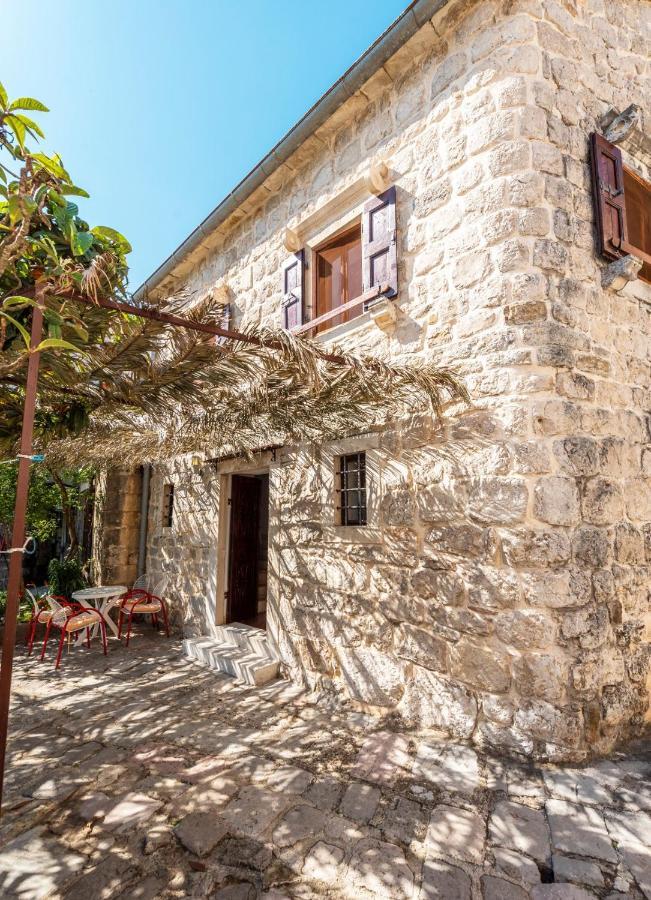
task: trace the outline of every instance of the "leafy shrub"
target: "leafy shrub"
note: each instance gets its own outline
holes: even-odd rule
[[[55,558],[51,560],[48,566],[48,576],[49,588],[52,595],[61,596],[70,600],[74,592],[86,586],[86,580],[83,573],[82,564],[77,556],[70,559],[61,561]]]
[[[18,617],[17,618],[19,622],[26,622],[31,619],[32,611],[32,604],[23,598],[19,605]],[[0,590],[0,623],[3,623],[5,619],[7,600],[7,590]]]

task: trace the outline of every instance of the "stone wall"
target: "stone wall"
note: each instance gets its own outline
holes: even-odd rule
[[[137,577],[139,534],[141,514],[140,503],[142,484],[142,469],[112,468],[99,474],[96,483],[91,571],[94,581],[99,584],[120,584],[131,586]]]
[[[374,158],[387,159],[397,189],[399,288],[397,326],[382,333],[367,314],[336,337],[346,347],[383,353],[396,361],[428,357],[457,370],[466,380],[474,406],[439,432],[427,416],[366,438],[375,461],[378,519],[369,540],[352,541],[333,531],[332,455],[324,448],[286,448],[271,465],[269,627],[291,675],[327,694],[400,716],[411,726],[432,727],[494,747],[555,759],[606,750],[638,728],[648,704],[648,599],[651,553],[651,449],[648,417],[651,286],[634,281],[622,295],[600,287],[604,261],[595,255],[587,137],[607,110],[639,103],[649,119],[651,2],[516,1],[448,4],[307,142],[178,273],[175,281],[199,293],[224,282],[231,291],[236,320],[280,324],[284,229],[339,195]],[[152,485],[150,564],[174,572],[174,603],[190,629],[209,631],[219,617],[216,587],[220,479],[214,473],[190,474],[187,459],[160,468]],[[165,535],[156,523],[158,495],[169,478],[197,502],[187,502],[181,522]]]

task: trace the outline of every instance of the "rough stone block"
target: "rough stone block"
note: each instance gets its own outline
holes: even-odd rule
[[[466,638],[462,638],[450,651],[451,667],[452,674],[473,687],[497,693],[507,690],[511,681],[509,659],[507,654],[496,649],[491,648],[477,642],[472,642]]]
[[[404,689],[404,680],[402,666],[392,658],[373,649],[361,647],[355,648],[340,647],[337,651],[344,687],[352,699],[377,706],[393,706],[400,698]]]
[[[535,515],[541,520],[553,525],[573,525],[578,523],[580,514],[579,495],[576,483],[573,479],[556,476],[546,476],[539,479],[534,490],[534,507]]]
[[[489,839],[493,844],[528,855],[545,865],[550,859],[550,838],[545,816],[542,811],[509,801],[501,801],[495,808],[489,820]]]
[[[174,832],[177,838],[187,850],[199,857],[207,856],[227,832],[227,826],[215,812],[194,812],[183,818],[174,828]]]
[[[509,524],[522,521],[525,517],[528,500],[528,493],[525,481],[517,478],[495,477],[482,479],[474,483],[471,487],[469,499],[469,513],[471,517],[480,522],[500,524]]]
[[[322,811],[306,804],[302,804],[289,810],[274,829],[272,835],[274,845],[283,848],[292,846],[298,842],[319,834],[324,830],[327,815]]]
[[[414,778],[430,782],[435,786],[446,791],[452,791],[468,795],[472,794],[479,786],[479,767],[476,752],[470,748],[464,747],[450,747],[420,743],[417,752],[413,768],[413,774]]]
[[[403,851],[394,844],[364,838],[355,847],[349,865],[347,878],[354,889],[363,889],[379,896],[396,898],[396,900],[407,900],[413,896],[414,876],[405,859]]]
[[[581,860],[568,857],[553,853],[552,862],[555,880],[559,882],[572,882],[600,887],[604,887],[604,879],[600,869],[596,863],[585,860]]]
[[[360,822],[368,822],[372,819],[380,799],[380,790],[367,784],[357,783],[352,783],[348,787],[342,800],[340,809],[342,814],[348,818]]]
[[[557,851],[573,853],[595,859],[616,863],[617,855],[607,830],[602,813],[594,807],[576,804],[561,800],[548,800],[545,806],[551,831],[553,848]]]
[[[451,857],[479,865],[483,861],[485,827],[483,819],[476,812],[441,804],[434,809],[430,821],[425,844],[428,855],[446,858]]]
[[[533,860],[523,854],[510,850],[504,848],[496,847],[494,853],[496,868],[511,878],[533,885],[540,884],[541,879],[539,868]]]
[[[560,565],[568,561],[570,556],[570,540],[565,531],[545,529],[521,529],[516,531],[503,533],[502,546],[506,560],[510,565],[528,567],[539,567]]]
[[[412,661],[425,668],[444,673],[447,669],[447,642],[440,636],[409,624],[402,624],[397,635],[396,653],[398,657]]]
[[[427,859],[423,867],[422,886],[419,900],[471,900],[471,882],[469,877],[461,868],[436,859]]]
[[[441,677],[432,672],[415,666],[412,677],[406,684],[404,697],[399,707],[400,712],[408,724],[417,724],[423,728],[432,727],[439,728],[455,736],[466,738],[471,734],[477,718],[477,703],[471,692],[453,681]]]
[[[528,892],[521,887],[503,879],[493,876],[485,875],[481,877],[482,891],[482,897],[486,900],[526,900],[529,896]]]
[[[334,883],[341,875],[341,866],[344,856],[344,850],[334,845],[319,840],[306,856],[302,871],[304,877],[330,884]]]
[[[583,487],[581,504],[584,518],[587,522],[596,525],[610,525],[621,519],[623,514],[623,500],[620,487],[616,482],[602,477],[595,477],[587,481]]]
[[[496,634],[505,644],[509,644],[519,649],[537,649],[546,647],[554,642],[555,634],[555,626],[553,620],[546,614],[537,610],[519,609],[500,613],[495,619]]]

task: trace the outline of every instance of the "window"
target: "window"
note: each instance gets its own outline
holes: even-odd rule
[[[366,470],[366,452],[351,453],[338,457],[337,487],[338,501],[338,519],[340,525],[349,526],[365,526],[367,522]]]
[[[628,242],[635,248],[642,251],[651,256],[651,184],[624,166],[623,171],[623,179],[628,236]],[[639,277],[651,282],[651,262],[646,261],[639,273]]]
[[[162,515],[162,523],[163,527],[171,527],[173,518],[174,496],[174,484],[164,484],[163,496]]]
[[[315,247],[309,244],[293,252],[284,263],[282,289],[282,317],[283,327],[296,333],[318,333],[360,317],[370,304],[382,296],[392,298],[398,294],[396,207],[396,187],[392,186],[378,196],[374,196],[363,204],[360,218],[353,224],[349,224]],[[300,240],[295,233],[290,244],[298,246]],[[311,269],[311,278],[305,280],[305,271]],[[320,234],[329,233],[321,229]]]
[[[616,259],[629,254],[637,255],[645,261],[638,277],[651,282],[651,184],[630,169],[623,166],[621,150],[598,133],[592,133],[592,172],[599,251],[608,258]]]
[[[315,249],[314,259],[315,319],[362,295],[362,252],[361,223]],[[315,333],[353,319],[362,314],[363,306],[359,305],[328,320],[315,328]]]

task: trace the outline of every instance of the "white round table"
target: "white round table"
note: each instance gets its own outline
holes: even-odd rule
[[[118,636],[118,626],[108,613],[117,604],[122,595],[126,593],[128,589],[125,585],[107,585],[81,589],[72,594],[72,599],[84,606],[98,611],[115,636]],[[97,624],[93,630],[94,637],[98,627]]]

